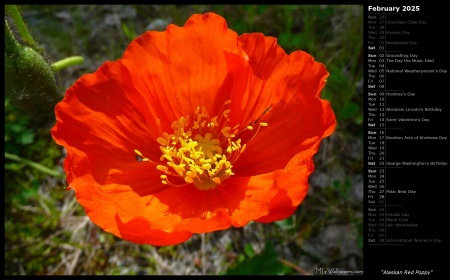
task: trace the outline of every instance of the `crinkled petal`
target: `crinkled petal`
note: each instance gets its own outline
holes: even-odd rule
[[[273,173],[247,178],[232,178],[225,181],[223,185],[218,186],[214,189],[206,190],[200,190],[193,185],[169,188],[149,196],[117,201],[118,216],[125,224],[134,219],[147,220],[153,229],[159,229],[167,232],[182,231],[188,231],[196,233],[202,233],[225,229],[232,226],[239,227],[244,226],[249,222],[267,214],[272,199],[277,193],[274,183]]]
[[[148,113],[155,117],[160,119],[164,129],[168,129],[173,121],[192,113],[197,106],[205,106],[208,112],[216,112],[222,107],[224,102],[229,99],[232,82],[229,76],[223,51],[239,54],[240,51],[237,46],[237,33],[227,28],[226,21],[221,17],[212,13],[207,13],[202,15],[194,15],[185,23],[184,27],[169,25],[165,32],[147,32],[132,42],[127,49],[123,57],[123,63],[127,71],[124,76],[127,93],[139,112]]]
[[[312,160],[304,160],[305,156],[300,153],[291,160],[285,169],[277,171],[279,175],[276,181],[278,190],[276,195],[270,202],[268,214],[256,220],[258,222],[262,222],[267,223],[288,218],[295,212],[298,206],[303,200],[307,194],[309,187],[308,180],[309,176],[314,170],[314,165]]]
[[[268,108],[278,103],[283,96],[283,92],[278,87],[285,72],[287,65],[287,55],[283,49],[278,45],[276,39],[272,37],[266,37],[260,33],[253,33],[251,34],[244,34],[239,37],[239,45],[242,50],[247,56],[247,60],[239,59],[235,57],[229,56],[229,60],[233,60],[233,66],[231,69],[234,75],[235,84],[235,88],[232,94],[231,115],[238,114],[244,126],[257,119]]]
[[[248,105],[248,110],[262,114],[267,108],[272,107],[260,120],[268,123],[268,127],[262,127],[257,134],[247,145],[245,153],[235,165],[235,170],[239,170],[239,176],[248,176],[265,173],[284,168],[291,158],[302,151],[309,150],[305,153],[309,158],[317,152],[318,142],[333,132],[336,125],[336,119],[328,101],[320,99],[320,93],[324,86],[328,73],[323,64],[317,62],[307,53],[300,51],[295,52],[288,56],[282,50],[276,43],[275,38],[265,37],[260,34],[250,34],[239,37],[243,50],[247,53],[252,70],[254,74],[251,87],[246,96],[242,95],[242,102]],[[257,118],[258,114],[252,113],[253,118]]]
[[[160,153],[156,138],[159,134],[157,127],[146,122],[145,119],[149,117],[143,115],[136,111],[133,105],[127,97],[123,85],[121,77],[122,73],[121,61],[108,62],[101,66],[95,73],[84,75],[67,90],[63,101],[59,102],[55,108],[56,123],[51,132],[54,139],[57,143],[67,148],[69,154],[74,153],[74,155],[88,157],[90,162],[101,160],[109,162],[106,168],[117,167],[136,161],[136,155],[133,149],[139,149],[148,157],[159,158]],[[87,170],[98,176],[100,181],[106,180],[107,170]],[[82,169],[82,167],[72,165],[67,167],[66,171],[70,179],[75,169]],[[96,166],[103,168],[100,164]]]
[[[97,224],[107,231],[115,233],[119,233],[115,220],[116,210],[114,202],[120,200],[134,198],[156,192],[164,187],[159,178],[160,173],[152,163],[137,161],[134,149],[140,148],[142,152],[150,157],[155,154],[159,155],[158,143],[149,136],[152,129],[145,125],[144,117],[134,110],[132,105],[127,98],[121,82],[121,65],[120,61],[106,63],[95,73],[82,76],[72,87],[67,90],[64,100],[57,104],[55,111],[57,121],[51,132],[56,142],[67,148],[67,155],[64,166],[70,188],[74,189],[78,200],[85,208],[88,216]]]
[[[116,235],[122,238],[133,242],[139,244],[151,244],[155,246],[162,246],[178,244],[184,242],[190,238],[193,234],[189,231],[165,232],[161,230],[156,229],[152,229],[151,224],[148,219],[137,217],[133,219],[126,223],[123,223],[117,215],[116,218],[116,222],[118,226],[119,233]]]

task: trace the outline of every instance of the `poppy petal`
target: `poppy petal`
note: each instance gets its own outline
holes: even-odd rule
[[[224,51],[240,54],[240,50],[236,47],[237,34],[226,27],[226,20],[212,12],[200,15],[194,15],[185,23],[184,27],[169,25],[165,32],[147,32],[132,42],[124,53],[123,60],[126,70],[124,77],[127,86],[127,93],[139,112],[149,112],[154,116],[158,116],[165,128],[170,128],[170,124],[181,117],[191,114],[197,106],[205,106],[208,112],[218,111],[229,96],[229,88],[232,84],[229,80]]]
[[[186,231],[180,231],[168,233],[161,230],[151,228],[150,224],[147,219],[136,217],[124,224],[117,215],[116,222],[118,226],[119,233],[116,235],[122,238],[133,242],[137,244],[151,244],[155,246],[162,246],[178,244],[184,242],[193,236],[192,232]]]
[[[120,61],[112,63],[107,63],[100,67],[96,73],[82,76],[66,93],[64,100],[57,105],[55,109],[57,122],[51,131],[56,142],[66,147],[68,155],[64,163],[64,167],[70,188],[74,189],[78,200],[85,208],[88,215],[92,221],[108,231],[118,233],[117,226],[114,220],[116,210],[113,202],[155,192],[164,187],[159,178],[160,172],[153,166],[147,162],[140,162],[136,160],[135,149],[144,145],[143,149],[147,154],[160,153],[155,139],[152,151],[148,134],[149,130],[143,128],[143,117],[134,110],[123,91],[120,78],[121,74]]]
[[[168,188],[151,196],[133,198],[129,200],[116,201],[119,217],[125,224],[137,216],[152,224],[152,228],[163,230],[167,232],[182,231],[188,231],[196,233],[201,233],[225,229],[231,226],[240,227],[264,215],[268,214],[270,201],[276,195],[277,190],[273,184],[274,180],[271,173],[250,178],[233,178],[228,180],[222,185],[210,190],[200,190],[192,185],[176,188],[177,187]]]
[[[309,176],[314,170],[314,164],[312,160],[308,161],[303,161],[304,156],[299,154],[290,161],[287,168],[277,172],[281,173],[279,179],[275,182],[277,183],[278,191],[274,198],[270,202],[269,206],[270,210],[268,214],[256,220],[258,222],[266,223],[285,219],[291,216],[296,210],[298,206],[303,200],[307,194],[309,187],[308,180]]]
[[[127,99],[121,78],[122,73],[120,60],[115,62],[108,62],[101,66],[95,73],[83,75],[74,85],[67,90],[63,101],[59,102],[55,108],[56,124],[51,131],[54,140],[59,144],[64,146],[76,155],[89,157],[91,161],[102,160],[109,161],[108,165],[118,167],[129,162],[136,162],[134,150],[140,146],[147,155],[159,158],[160,153],[156,139],[159,135],[157,127],[147,125],[144,116],[135,110],[131,102]],[[71,170],[66,170],[70,176]]]
[[[266,109],[279,101],[283,96],[278,86],[286,70],[287,64],[287,55],[283,49],[278,45],[276,39],[272,37],[266,37],[260,33],[252,33],[239,36],[239,45],[247,55],[248,59],[244,64],[241,60],[241,66],[234,70],[235,76],[235,80],[246,86],[246,91],[238,91],[233,94],[231,100],[233,101],[231,111],[235,113],[239,112],[243,123],[246,124],[258,118]]]
[[[264,112],[266,107],[272,107],[264,116],[264,122],[268,122],[268,127],[261,128],[257,135],[248,143],[245,151],[246,155],[235,164],[235,168],[239,170],[241,176],[245,176],[265,173],[284,168],[290,159],[301,151],[312,149],[307,156],[311,156],[317,152],[316,143],[333,132],[336,125],[336,119],[328,101],[320,99],[320,93],[324,86],[328,73],[323,64],[315,62],[313,58],[307,53],[300,51],[295,52],[288,56],[281,49],[273,38],[263,36],[258,33],[239,37],[242,47],[249,57],[249,61],[255,76],[252,82],[251,96],[246,99],[248,106],[255,108],[254,112]],[[260,50],[256,46],[266,46]]]

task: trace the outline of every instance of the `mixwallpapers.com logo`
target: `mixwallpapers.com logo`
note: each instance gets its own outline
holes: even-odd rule
[[[359,271],[345,270],[337,268],[316,268],[315,271],[316,275],[342,275],[344,274],[349,275],[353,275],[357,274],[362,275],[363,273],[363,271]]]

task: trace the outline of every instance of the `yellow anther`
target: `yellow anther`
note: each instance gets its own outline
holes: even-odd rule
[[[246,144],[242,145],[240,152],[242,154],[246,148]]]
[[[197,176],[196,173],[195,173],[191,171],[187,171],[186,174],[188,176],[192,178],[195,178]]]
[[[164,154],[163,157],[169,161],[173,161],[172,157],[167,154]]]
[[[158,170],[165,172],[169,170],[168,169],[166,166],[162,165],[157,165],[156,169],[157,167],[157,171]]]
[[[228,119],[228,116],[231,110],[229,109],[226,110],[225,109],[222,115],[226,118]]]
[[[231,128],[229,127],[223,127],[221,131],[224,136],[228,138],[230,137],[230,136],[229,132]]]
[[[261,122],[259,123],[260,125],[261,126],[265,127],[268,126],[268,123],[264,122]]]
[[[204,170],[207,170],[211,169],[211,165],[209,164],[204,164],[200,167]]]
[[[217,184],[221,184],[221,182],[220,178],[216,177],[212,178],[212,181]]]
[[[162,137],[158,137],[157,140],[158,143],[163,146],[167,146],[168,143],[167,140]]]
[[[248,127],[247,125],[247,129],[252,130],[253,130],[253,127],[249,125]]]

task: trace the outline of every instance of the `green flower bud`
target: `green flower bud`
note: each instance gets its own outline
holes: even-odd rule
[[[54,72],[51,67],[38,52],[29,47],[19,44],[13,36],[9,27],[5,20],[5,95],[10,98],[13,105],[26,112],[32,114],[38,114],[52,111],[57,102],[62,98],[58,93]]]

